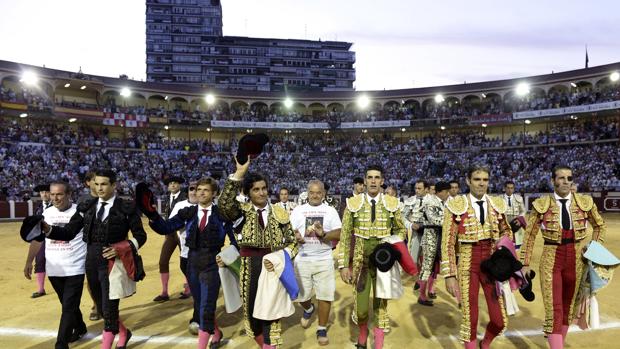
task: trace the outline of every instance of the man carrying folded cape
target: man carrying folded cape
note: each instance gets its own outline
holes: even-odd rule
[[[280,320],[263,320],[253,317],[255,303],[262,302],[256,296],[259,277],[263,266],[269,271],[274,271],[273,264],[267,261],[263,262],[263,256],[276,251],[286,248],[291,258],[297,254],[297,247],[288,212],[279,206],[271,205],[268,200],[269,196],[267,179],[260,174],[252,173],[247,173],[250,163],[248,156],[252,158],[252,149],[244,148],[245,156],[236,155],[236,172],[226,180],[219,202],[220,211],[223,217],[231,222],[243,218],[237,227],[239,232],[237,238],[241,262],[240,275],[241,294],[243,303],[245,329],[247,334],[253,336],[259,347],[265,349],[278,348],[282,345]],[[245,195],[249,196],[250,202],[242,203],[235,199],[242,186]],[[218,266],[224,267],[222,260],[218,258]]]
[[[149,224],[154,231],[164,235],[175,234],[177,230],[185,229],[186,233],[185,245],[189,248],[187,272],[191,293],[195,303],[199,308],[199,320],[198,349],[205,349],[211,337],[211,348],[219,347],[222,342],[222,332],[217,326],[215,318],[216,302],[219,294],[220,282],[216,257],[224,245],[227,235],[232,245],[236,245],[236,241],[232,231],[232,224],[223,218],[217,205],[213,205],[213,199],[218,191],[217,182],[212,178],[202,178],[195,183],[198,205],[192,205],[181,209],[166,221],[153,209],[142,208],[149,219]]]

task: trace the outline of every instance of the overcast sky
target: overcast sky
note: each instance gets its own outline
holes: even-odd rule
[[[352,48],[356,53],[356,90],[364,90],[421,87],[527,76],[583,68],[587,43],[591,66],[620,61],[620,1],[616,0],[540,0],[508,1],[454,0],[432,1],[396,0],[223,0],[224,35],[348,41],[354,43]],[[121,73],[138,80],[145,79],[145,0],[0,0],[0,59],[77,72],[81,65],[83,73],[116,77]]]

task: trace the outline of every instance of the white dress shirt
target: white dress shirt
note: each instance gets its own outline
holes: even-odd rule
[[[573,229],[573,225],[570,208],[571,206],[572,199],[572,195],[570,193],[567,197],[563,198],[556,193],[554,191],[554,196],[557,206],[558,204],[559,210],[559,214],[560,212],[559,219],[560,227],[562,227],[562,220],[563,216],[562,207],[562,203],[558,200],[563,199],[567,199],[566,204],[566,209],[569,215],[570,229]]]
[[[471,202],[477,218],[480,223],[481,219],[480,212],[480,207],[477,202],[478,201],[483,201],[483,207],[485,215],[484,219],[485,223],[489,220],[487,220],[488,214],[488,210],[487,195],[485,194],[482,199],[478,199],[473,196],[472,194],[468,194],[470,198]]]
[[[265,225],[266,228],[268,224],[268,217],[270,210],[270,206],[268,203],[266,206],[261,209],[263,209],[262,213],[263,221]],[[257,207],[258,206],[253,205],[254,209],[257,211],[262,208]]]
[[[212,213],[212,204],[208,205],[210,206],[204,207],[198,204],[198,214],[197,212],[198,219],[198,223],[200,226],[200,223],[204,215],[203,209],[209,210],[207,212],[207,219],[206,224],[208,224],[209,219]]]
[[[115,195],[113,196],[107,200],[103,200],[102,198],[99,198],[96,210],[96,216],[94,217],[97,217],[97,212],[98,214],[100,207],[101,209],[102,202],[105,202],[106,204],[104,208],[104,212],[101,221],[104,221],[107,217],[116,197]]]

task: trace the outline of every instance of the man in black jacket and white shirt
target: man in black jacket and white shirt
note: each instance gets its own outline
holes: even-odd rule
[[[42,228],[48,239],[71,241],[83,230],[83,239],[87,244],[86,264],[85,269],[87,280],[94,297],[101,300],[104,318],[104,328],[102,336],[102,349],[110,349],[117,333],[119,337],[116,348],[125,349],[131,333],[119,319],[119,299],[109,299],[110,284],[108,274],[108,260],[112,260],[117,257],[117,252],[111,245],[127,240],[136,250],[146,242],[147,237],[142,225],[141,218],[133,203],[116,197],[116,174],[110,170],[98,170],[95,176],[95,183],[98,199],[87,200],[78,205],[77,211],[71,218],[68,224],[63,227],[57,226],[49,226],[46,222],[42,222]],[[133,238],[129,240],[128,233],[131,229]]]

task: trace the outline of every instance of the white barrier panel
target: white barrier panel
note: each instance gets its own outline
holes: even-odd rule
[[[359,122],[342,122],[339,128],[345,129],[366,128],[379,128],[402,127],[409,127],[412,123],[408,120],[393,120],[391,121],[381,121]]]
[[[240,121],[211,120],[211,127],[247,128],[268,129],[328,129],[330,128],[329,124],[325,122],[317,123],[295,122],[262,122]]]
[[[513,119],[517,120],[518,119],[537,118],[541,117],[563,115],[575,113],[581,113],[599,111],[603,110],[607,110],[620,109],[620,101],[614,101],[608,102],[586,105],[574,106],[564,108],[560,108],[541,110],[518,112],[513,113]]]

